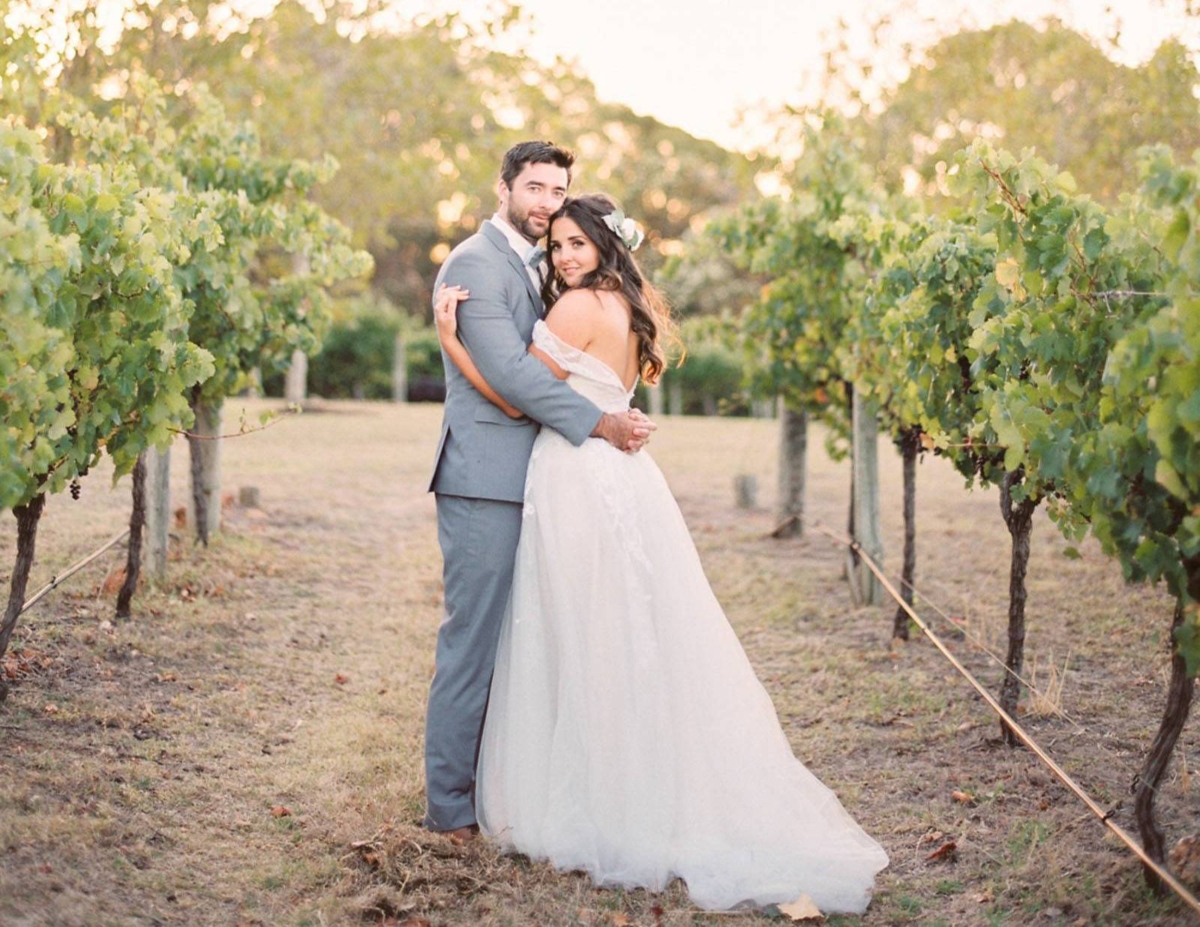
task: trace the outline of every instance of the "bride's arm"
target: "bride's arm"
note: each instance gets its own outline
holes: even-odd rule
[[[543,362],[557,378],[562,380],[567,378],[568,372],[561,367],[552,357],[543,350],[534,344],[531,344],[528,349],[528,353]]]
[[[448,287],[443,285],[439,292],[438,300],[435,306],[435,321],[440,343],[449,357],[467,379],[482,396],[512,418],[522,417],[523,413],[502,399],[482,376],[466,348],[457,337],[456,311],[458,303],[467,298],[468,292],[459,287]]]

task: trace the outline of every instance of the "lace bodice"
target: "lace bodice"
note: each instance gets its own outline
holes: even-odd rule
[[[619,375],[603,361],[569,344],[556,335],[544,321],[538,320],[533,329],[533,344],[543,351],[568,373],[567,383],[577,392],[593,402],[604,412],[622,411],[628,408],[634,391],[626,389]]]

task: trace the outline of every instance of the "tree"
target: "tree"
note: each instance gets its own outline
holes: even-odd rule
[[[862,163],[858,141],[839,116],[829,112],[809,115],[804,119],[804,150],[786,179],[791,198],[769,197],[743,209],[738,217],[713,224],[712,233],[745,269],[768,278],[758,302],[747,309],[743,317],[752,392],[761,396],[781,395],[787,409],[816,417],[831,427],[830,451],[842,455],[851,431],[851,411],[855,406],[853,377],[846,371],[846,330],[860,309],[863,292],[873,270],[873,256],[855,249],[839,232],[849,223],[879,208],[880,198],[870,173]],[[856,536],[855,493],[867,487],[851,485],[850,534]],[[858,554],[853,549],[848,553],[852,570],[860,569]],[[788,440],[782,447],[802,447],[802,440]],[[793,463],[785,460],[784,467],[794,471]]]
[[[488,40],[509,31],[520,16],[514,9],[475,29],[453,14],[404,22],[374,4],[352,11],[345,4],[325,3],[314,11],[287,0],[266,16],[220,26],[206,2],[139,7],[105,67],[112,75],[139,66],[169,85],[206,82],[218,91],[231,119],[254,121],[266,155],[317,159],[331,153],[341,166],[337,174],[313,193],[318,204],[354,230],[356,245],[370,248],[376,259],[375,289],[410,313],[425,314],[436,269],[447,252],[492,212],[501,156],[515,141],[532,136],[551,138],[578,150],[575,189],[603,188],[649,229],[649,248],[639,255],[652,271],[664,255],[679,250],[679,239],[710,209],[731,205],[752,191],[758,164],[621,106],[597,101],[592,83],[569,64],[540,65],[528,56],[491,51]]]
[[[912,258],[933,232],[935,224],[914,213],[913,204],[893,197],[882,214],[859,214],[840,223],[835,231],[846,248],[858,254],[870,273],[861,310],[850,321],[842,347],[843,365],[860,390],[877,398],[879,424],[889,435],[902,456],[904,537],[901,597],[893,621],[893,638],[908,640],[909,620],[904,605],[913,603],[916,563],[916,468],[919,456],[931,445],[919,425],[925,404],[914,401],[905,356],[892,332],[884,329],[888,313],[900,302],[908,298],[918,284]]]
[[[1037,26],[1015,20],[983,30],[963,31],[943,38],[920,55],[906,80],[882,96],[876,113],[865,114],[866,149],[891,187],[946,193],[946,176],[956,151],[980,137],[1012,151],[1033,148],[1047,161],[1071,173],[1081,187],[1102,201],[1115,203],[1121,193],[1134,188],[1129,166],[1139,146],[1159,141],[1186,153],[1200,146],[1200,105],[1194,93],[1200,77],[1187,49],[1175,40],[1166,41],[1146,64],[1132,68],[1114,62],[1096,43],[1052,18]]]
[[[205,543],[219,516],[219,507],[210,507],[214,496],[215,442],[220,430],[220,409],[224,399],[240,389],[251,370],[286,366],[294,351],[315,352],[327,321],[326,288],[340,280],[365,275],[371,267],[370,255],[352,248],[348,230],[305,197],[314,186],[330,177],[337,166],[331,157],[316,163],[264,156],[258,136],[250,126],[229,122],[220,104],[199,87],[181,101],[190,105],[176,146],[176,166],[184,181],[211,204],[222,242],[215,252],[196,255],[178,270],[186,297],[195,305],[189,336],[213,355],[214,375],[193,387],[189,400],[201,429],[188,437],[192,452],[192,495],[198,539]],[[292,254],[305,258],[299,263],[278,259]]]
[[[1105,307],[1124,320],[1103,369],[1093,425],[1076,443],[1065,463],[1065,477],[1074,487],[1062,525],[1078,537],[1086,527],[1119,562],[1129,581],[1165,581],[1176,602],[1170,625],[1171,670],[1162,720],[1135,783],[1135,814],[1147,853],[1161,864],[1165,855],[1164,836],[1155,819],[1154,799],[1190,710],[1200,658],[1200,253],[1196,230],[1200,217],[1200,159],[1178,166],[1165,146],[1145,152],[1142,165],[1145,199],[1131,202],[1114,242],[1128,258],[1131,278],[1120,290],[1102,295]],[[1157,877],[1147,868],[1146,879],[1153,888],[1163,890]],[[1141,295],[1156,290],[1161,296]]]
[[[49,163],[36,133],[7,120],[0,122],[0,233],[0,278],[4,312],[0,321],[0,421],[0,506],[13,509],[18,521],[18,551],[7,608],[0,629],[0,654],[4,653],[21,609],[46,493],[58,492],[90,469],[103,453],[112,459],[116,476],[131,471],[143,450],[190,420],[185,392],[214,371],[211,356],[185,338],[189,306],[176,285],[173,264],[183,261],[191,243],[203,238],[203,212],[195,200],[141,184],[133,166],[118,162],[79,167]]]
[[[982,413],[1004,451],[1002,505],[1016,545],[1022,544],[1026,510],[1049,498],[1051,518],[1060,521],[1069,514],[1071,496],[1081,490],[1069,473],[1068,463],[1097,420],[1102,375],[1111,348],[1126,327],[1162,301],[1154,294],[1158,260],[1154,246],[1132,230],[1118,234],[1118,224],[1089,197],[1076,194],[1074,178],[1027,152],[1018,157],[977,142],[959,157],[964,187],[976,193],[971,209],[980,229],[996,235],[997,259],[995,276],[985,283],[975,303],[995,306],[997,311],[978,323],[970,340]],[[1009,669],[1000,702],[1007,708],[1015,707],[1024,637],[1022,610],[1010,610]],[[1107,294],[1126,293],[1116,302]]]

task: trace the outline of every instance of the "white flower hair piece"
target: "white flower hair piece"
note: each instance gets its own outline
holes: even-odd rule
[[[622,241],[630,251],[635,251],[644,239],[644,232],[640,224],[633,219],[625,216],[621,210],[617,209],[603,217],[604,222]]]

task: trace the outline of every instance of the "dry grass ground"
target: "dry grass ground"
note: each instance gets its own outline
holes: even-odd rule
[[[227,509],[227,530],[206,550],[179,544],[165,586],[141,591],[131,620],[115,622],[104,580],[120,557],[104,557],[22,618],[7,666],[18,677],[0,713],[0,923],[7,925],[321,925],[373,923],[448,925],[749,925],[769,922],[770,914],[704,915],[691,908],[679,886],[661,896],[593,890],[584,878],[493,853],[484,843],[461,851],[415,827],[423,805],[421,762],[423,708],[441,607],[433,499],[423,492],[441,409],[346,403],[326,405],[261,433],[225,443],[224,486],[258,485],[262,510]],[[675,490],[716,591],[775,704],[796,752],[892,855],[866,917],[830,919],[845,925],[1162,925],[1191,923],[1178,905],[1148,896],[1137,864],[1029,754],[996,746],[993,717],[929,644],[892,647],[890,609],[854,609],[841,576],[841,552],[816,530],[795,541],[771,541],[776,429],[772,422],[667,419],[651,448]],[[1169,602],[1161,591],[1125,587],[1115,566],[1088,544],[1080,561],[1067,560],[1051,524],[1038,517],[1030,582],[1028,657],[1070,721],[1040,706],[1025,717],[1038,739],[1129,828],[1128,788],[1157,722],[1164,691]],[[1007,542],[994,493],[967,493],[949,468],[932,459],[919,467],[919,588],[972,635],[1001,647],[1007,584]],[[128,481],[113,490],[103,467],[85,481],[82,501],[54,498],[44,516],[32,589],[121,529],[128,511]],[[1200,829],[1189,771],[1200,766],[1200,736],[1192,719],[1158,801],[1172,841]],[[848,472],[815,449],[810,459],[810,521],[842,527]],[[899,460],[883,452],[887,563],[900,560]],[[761,510],[734,509],[733,476],[758,476]],[[999,680],[994,664],[967,639],[952,646],[992,687]],[[182,505],[187,457],[180,446],[172,461],[175,505]],[[11,520],[0,539],[0,570],[10,570],[16,529]],[[926,859],[950,840],[956,853]]]

